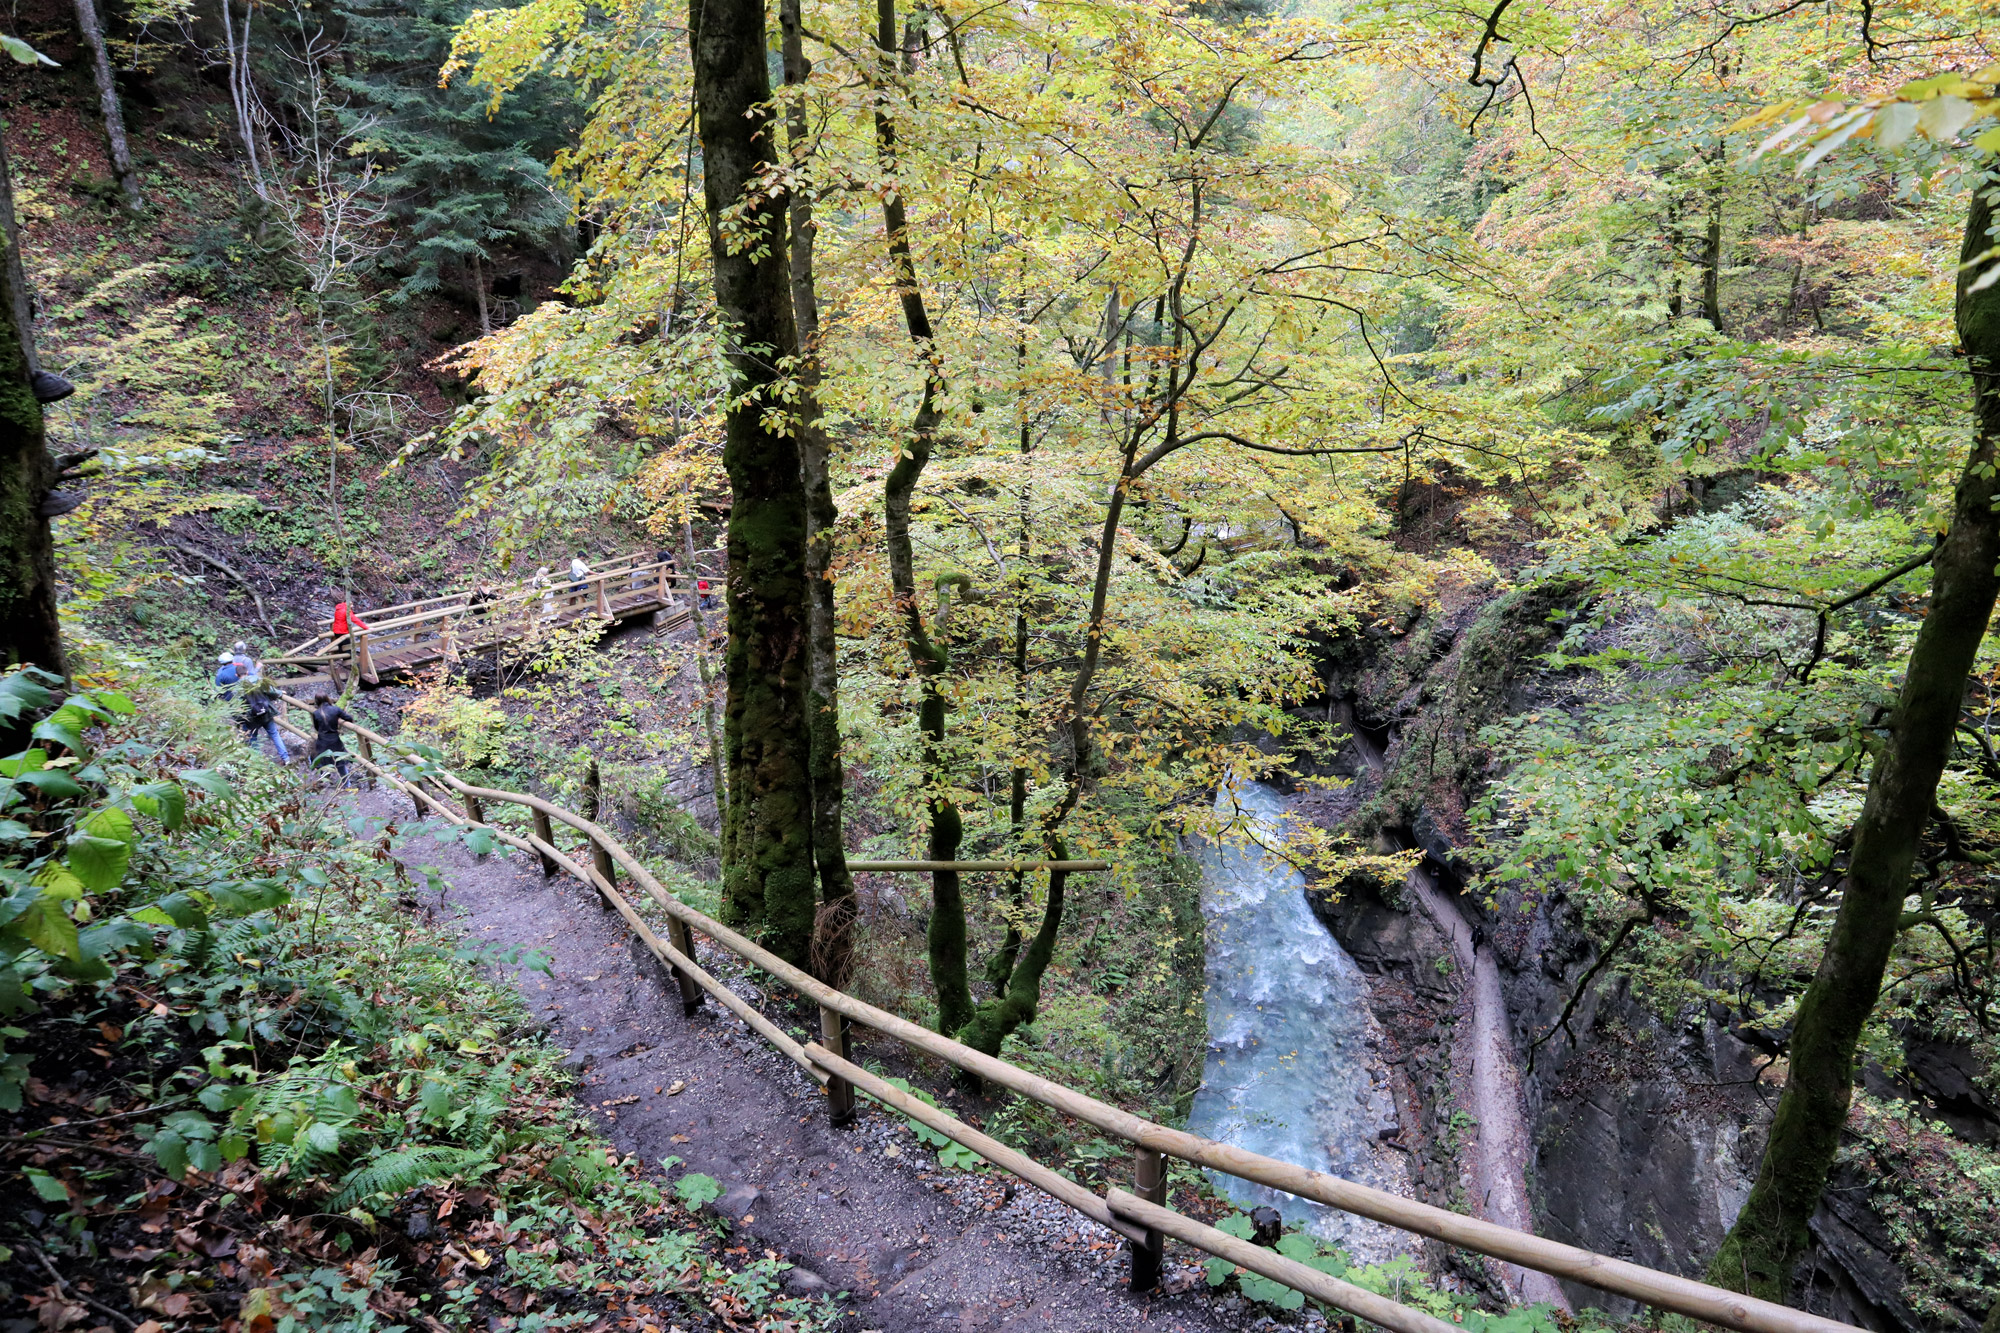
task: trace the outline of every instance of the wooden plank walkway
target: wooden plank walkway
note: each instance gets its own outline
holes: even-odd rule
[[[334,636],[331,619],[319,622],[319,633],[263,665],[293,689],[323,681],[338,685],[353,675],[369,686],[439,661],[452,662],[508,644],[531,645],[561,629],[588,621],[607,627],[642,616],[657,616],[662,628],[677,628],[691,619],[685,578],[674,571],[671,562],[637,556],[622,558],[574,583],[565,571],[508,585],[486,595],[473,588],[389,607],[360,609],[355,618],[366,628]]]

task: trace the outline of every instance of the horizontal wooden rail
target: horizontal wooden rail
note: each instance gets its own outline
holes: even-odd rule
[[[1160,1125],[981,1052],[826,985],[669,893],[642,863],[600,826],[532,794],[474,786],[426,762],[422,776],[464,797],[523,805],[584,834],[668,914],[827,1010],[1140,1147],[1485,1255],[1744,1333],[1860,1333],[1851,1325],[1477,1219]],[[809,1051],[734,996],[642,925],[635,912],[620,911],[657,955],[688,972],[791,1058],[825,1081],[828,1071],[867,1087],[842,1068],[829,1070]],[[1113,1211],[1333,1304],[1341,1303],[1212,1247],[1204,1232],[1170,1229],[1121,1206]],[[493,829],[508,844],[551,855],[617,906],[625,901],[614,887],[546,843]],[[367,766],[389,782],[421,799],[452,823],[471,823],[467,816],[375,763]],[[342,728],[394,751],[396,742],[351,721]],[[1017,863],[1000,861],[990,865],[1007,870]]]
[[[958,1143],[1131,1241],[1143,1242],[1144,1229],[1116,1218],[1106,1201],[1079,1184],[960,1121],[948,1113],[896,1087],[862,1067],[839,1057],[815,1043],[805,1046],[806,1057],[829,1072],[846,1078],[864,1094]]]
[[[1043,869],[1082,872],[1104,871],[1110,869],[1110,863],[1100,860],[1012,860],[932,861],[919,860],[847,861],[849,871],[888,872],[924,872],[947,871],[976,872],[1007,872]]]

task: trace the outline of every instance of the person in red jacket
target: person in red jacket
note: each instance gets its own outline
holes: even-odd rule
[[[356,631],[364,631],[368,629],[367,625],[351,614],[348,602],[343,600],[336,605],[332,621],[332,633],[336,636],[343,636]]]

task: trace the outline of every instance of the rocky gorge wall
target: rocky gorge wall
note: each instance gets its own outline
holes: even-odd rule
[[[1533,1142],[1526,1174],[1536,1231],[1556,1239],[1683,1275],[1700,1276],[1745,1199],[1782,1078],[1782,1064],[1732,1031],[1725,1013],[1692,1011],[1664,1020],[1611,971],[1592,975],[1598,952],[1556,886],[1487,904],[1462,891],[1470,838],[1463,813],[1491,775],[1478,730],[1504,714],[1564,704],[1565,680],[1537,660],[1583,607],[1580,586],[1548,585],[1425,613],[1397,633],[1331,646],[1327,695],[1312,712],[1347,724],[1345,738],[1314,767],[1350,779],[1351,786],[1307,804],[1314,819],[1390,846],[1420,847],[1431,882],[1475,928],[1475,941],[1497,961],[1509,1026],[1520,1061],[1520,1095]],[[1393,1049],[1388,1052],[1414,1184],[1428,1202],[1478,1212],[1466,1150],[1476,1134],[1463,1040],[1472,1004],[1446,935],[1408,886],[1357,877],[1311,889],[1316,915],[1370,977],[1373,1004]],[[1815,1223],[1815,1251],[1801,1272],[1797,1299],[1821,1313],[1877,1330],[1978,1329],[1977,1309],[1919,1310],[1906,1293],[1908,1241],[1874,1207],[1865,1168],[1848,1165]],[[1434,1246],[1433,1266],[1491,1289],[1495,1273]],[[1950,1093],[1974,1120],[1991,1111],[1973,1103],[1941,1057],[1930,1104]],[[1570,1303],[1628,1315],[1633,1306],[1595,1290],[1565,1285]]]

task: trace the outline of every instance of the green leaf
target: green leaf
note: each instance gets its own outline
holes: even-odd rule
[[[193,896],[185,892],[178,892],[159,899],[146,910],[157,910],[168,918],[165,924],[185,929],[201,929],[207,925],[207,914]]]
[[[45,1171],[30,1167],[26,1168],[24,1172],[39,1198],[51,1202],[68,1202],[70,1197],[68,1186]]]
[[[146,1148],[168,1175],[178,1180],[184,1176],[187,1165],[187,1144],[179,1134],[170,1129],[163,1129],[148,1141]]]
[[[1304,1304],[1303,1294],[1283,1284],[1247,1271],[1239,1278],[1239,1288],[1245,1297],[1288,1310],[1299,1310]]]
[[[685,1208],[692,1212],[717,1199],[724,1193],[723,1187],[714,1177],[701,1173],[691,1172],[681,1177],[675,1184],[675,1194]]]
[[[1291,1233],[1280,1236],[1274,1248],[1279,1254],[1303,1263],[1312,1260],[1318,1254],[1318,1246],[1311,1237],[1301,1233]]]
[[[218,801],[228,801],[234,797],[233,787],[223,775],[212,770],[202,769],[180,770],[176,775],[183,783],[197,787]]]
[[[185,818],[186,800],[184,789],[173,782],[157,781],[134,788],[128,793],[136,809],[160,821],[167,830],[178,829]]]
[[[72,799],[83,795],[84,789],[62,769],[44,769],[36,772],[24,772],[18,775],[15,780],[35,787],[46,797],[57,799]]]
[[[338,1151],[341,1140],[340,1132],[336,1127],[323,1121],[315,1121],[306,1128],[304,1135],[306,1143],[316,1151],[330,1154]]]
[[[40,52],[21,39],[0,33],[0,48],[19,63],[32,66],[38,64],[54,68],[59,67],[58,63]]]
[[[1207,1285],[1211,1287],[1220,1287],[1227,1281],[1235,1266],[1227,1260],[1217,1257],[1211,1257],[1206,1261],[1204,1268]]]
[[[426,1118],[440,1122],[450,1113],[451,1089],[449,1084],[434,1080],[426,1080],[419,1092],[419,1101]]]
[[[60,900],[44,893],[6,927],[6,932],[23,938],[32,946],[53,957],[81,962],[81,955],[76,926],[63,909]]]
[[[1217,1229],[1228,1235],[1245,1240],[1251,1239],[1254,1233],[1254,1225],[1246,1214],[1237,1213],[1216,1223]]]
[[[100,690],[92,692],[90,697],[112,715],[130,715],[136,713],[136,706],[130,698],[122,692],[111,690]]]
[[[31,733],[35,739],[51,741],[76,754],[87,754],[87,748],[79,734],[56,717],[51,717],[37,724]]]
[[[39,747],[34,747],[0,761],[0,776],[11,778],[16,777],[25,772],[37,771],[46,765],[48,758],[47,751]]]
[[[0,678],[0,717],[11,719],[19,717],[22,712],[47,707],[54,703],[54,695],[33,677],[45,676],[52,681],[60,679],[50,674],[31,668]],[[16,42],[23,48],[33,50],[17,40],[0,36],[0,44],[10,41]],[[8,46],[9,54],[16,54],[13,47]],[[31,59],[22,63],[34,63]]]
[[[66,863],[71,872],[90,892],[105,892],[120,883],[131,858],[132,848],[130,843],[116,839],[83,834],[70,838]]]

